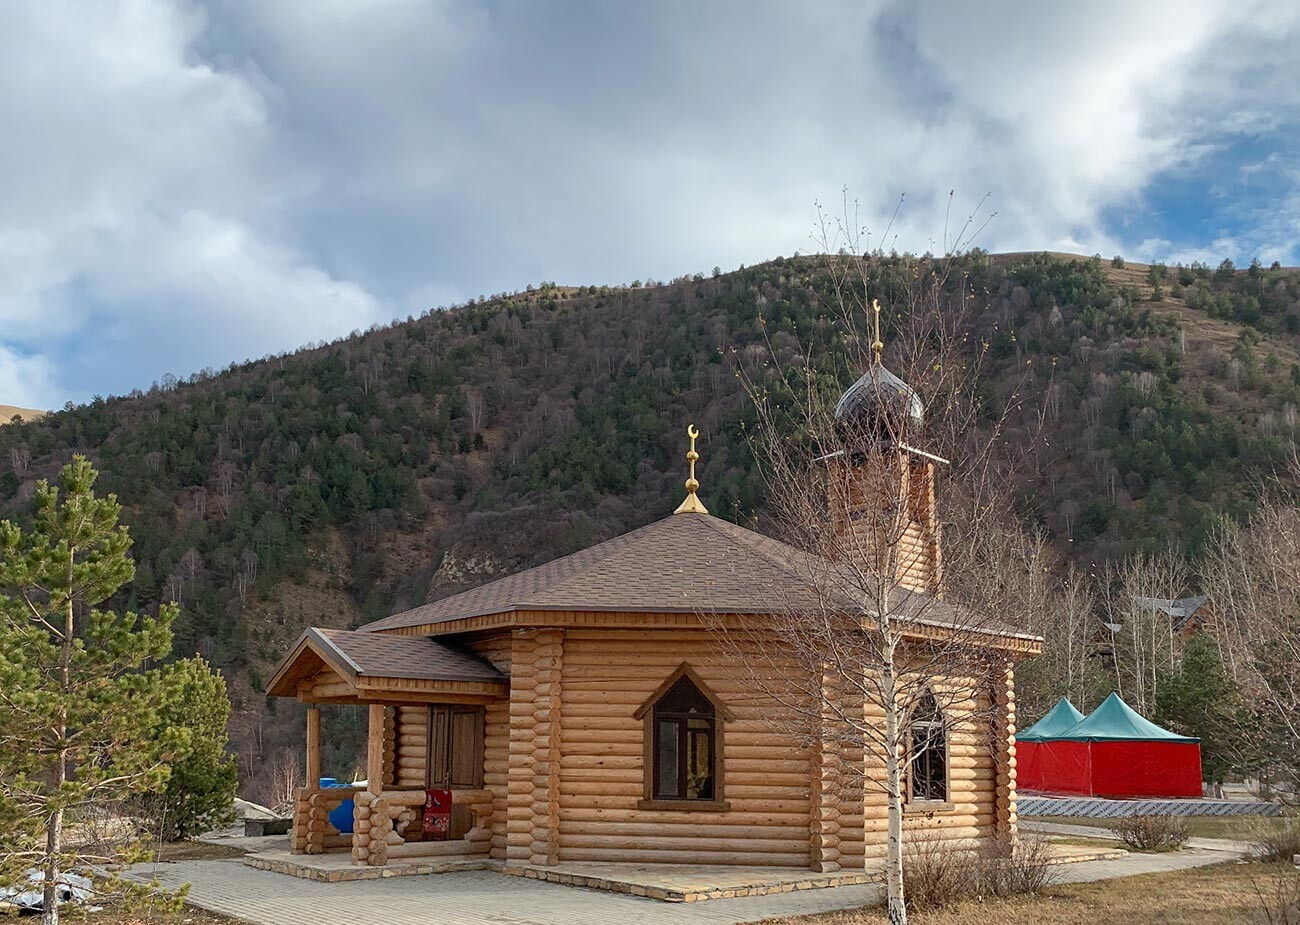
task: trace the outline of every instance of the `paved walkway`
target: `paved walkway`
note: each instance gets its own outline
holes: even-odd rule
[[[649,899],[576,888],[484,871],[327,884],[256,870],[234,859],[156,865],[162,885],[173,889],[190,882],[189,903],[260,925],[609,925],[616,922],[643,925],[734,925],[767,917],[821,912],[862,905],[877,898],[876,886],[854,886],[687,904],[673,904]],[[155,868],[149,865],[139,867],[137,874],[147,879]]]
[[[482,871],[327,884],[252,869],[237,859],[140,866],[134,875],[147,880],[156,869],[162,883],[171,889],[190,883],[189,902],[204,909],[236,917],[258,925],[607,925],[620,922],[638,925],[735,925],[775,916],[812,913],[860,906],[878,898],[875,886],[849,886],[760,897],[737,898],[690,904],[671,904],[643,898],[593,891]],[[1057,872],[1060,882],[1084,882],[1193,867],[1225,861],[1229,853],[1198,849],[1163,855],[1134,854],[1123,860],[1086,862],[1062,866]]]

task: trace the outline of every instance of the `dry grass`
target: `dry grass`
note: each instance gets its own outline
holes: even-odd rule
[[[1117,818],[1110,829],[1129,850],[1161,853],[1179,850],[1185,845],[1190,837],[1186,823],[1182,818],[1168,815],[1147,815]]]
[[[47,412],[38,410],[0,404],[0,425],[9,424],[14,416],[19,416],[22,420],[27,421],[34,420],[44,416]]]
[[[1143,925],[1239,925],[1265,921],[1255,885],[1272,883],[1278,874],[1300,876],[1278,865],[1233,862],[1169,873],[1150,874],[1088,884],[1074,884],[1052,887],[1039,897],[1019,897],[967,903],[940,911],[910,915],[913,925],[1101,925],[1136,923]],[[882,911],[862,910],[764,920],[765,925],[882,925],[887,921]]]

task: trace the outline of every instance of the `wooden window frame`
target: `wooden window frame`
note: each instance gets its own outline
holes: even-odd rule
[[[930,694],[935,706],[936,722],[943,732],[942,741],[944,764],[944,798],[939,800],[915,798],[913,790],[915,780],[914,769],[918,755],[912,753],[911,730],[919,722],[913,718],[908,722],[908,752],[910,756],[907,767],[903,805],[904,812],[914,813],[931,813],[949,811],[955,808],[952,798],[950,724],[938,705],[937,699]]]
[[[687,662],[682,662],[633,714],[633,718],[643,721],[643,798],[637,802],[637,809],[683,812],[724,812],[730,810],[730,804],[725,798],[725,725],[735,716]],[[712,800],[655,798],[656,739],[654,707],[684,676],[712,706],[715,712],[712,718],[714,789]],[[686,760],[683,754],[679,760]]]

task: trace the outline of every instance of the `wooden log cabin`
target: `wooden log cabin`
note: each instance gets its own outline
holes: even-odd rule
[[[697,496],[693,429],[687,498],[673,515],[596,546],[352,631],[310,628],[278,667],[267,693],[306,702],[307,786],[297,794],[292,833],[293,852],[350,851],[356,864],[377,865],[416,857],[497,859],[510,867],[558,865],[570,861],[772,866],[828,871],[871,868],[883,862],[886,826],[883,794],[848,782],[838,763],[867,759],[777,727],[740,666],[744,651],[715,644],[720,626],[756,626],[799,597],[809,554],[708,514]],[[1019,657],[1037,652],[1038,640],[1008,632],[987,635],[998,671],[973,701],[924,718],[941,731],[926,771],[909,782],[906,826],[968,843],[1015,832],[1014,666]],[[952,607],[938,599],[941,569],[934,499],[934,458],[899,445],[891,458],[902,469],[910,559],[898,576],[899,586],[928,601],[931,626]],[[320,704],[351,704],[368,711],[367,780],[363,787],[320,789]],[[879,365],[844,395],[838,414],[861,414],[864,389],[919,414],[919,399]],[[451,790],[454,807],[449,837],[432,840],[423,833],[422,810],[429,789]],[[329,812],[347,797],[355,800],[354,833],[342,834],[328,822]],[[782,644],[759,633],[740,637],[756,647]],[[828,676],[825,698],[842,697]],[[836,464],[853,480],[852,459]],[[962,711],[982,719],[964,723]]]

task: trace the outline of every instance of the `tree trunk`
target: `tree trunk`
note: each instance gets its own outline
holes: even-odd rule
[[[58,887],[62,841],[63,809],[58,807],[52,812],[47,828],[45,879],[43,890],[42,925],[59,925]],[[68,777],[67,720],[65,700],[58,711],[58,720],[54,729],[58,754],[50,790],[57,802],[62,799],[61,790]],[[71,662],[75,624],[73,599],[70,592],[64,614],[64,627],[60,659],[61,694],[65,699],[69,693]],[[74,551],[70,550],[68,560],[68,589],[73,587]]]
[[[42,925],[58,925],[59,919],[58,896],[59,858],[61,847],[62,809],[53,812],[47,827],[47,854],[43,892],[43,904]],[[58,777],[63,778],[63,764],[60,760]]]
[[[885,762],[887,805],[886,886],[887,914],[890,925],[906,925],[907,919],[903,878],[902,810],[902,790],[900,721],[893,669],[893,650],[883,662],[883,707],[885,723]]]

